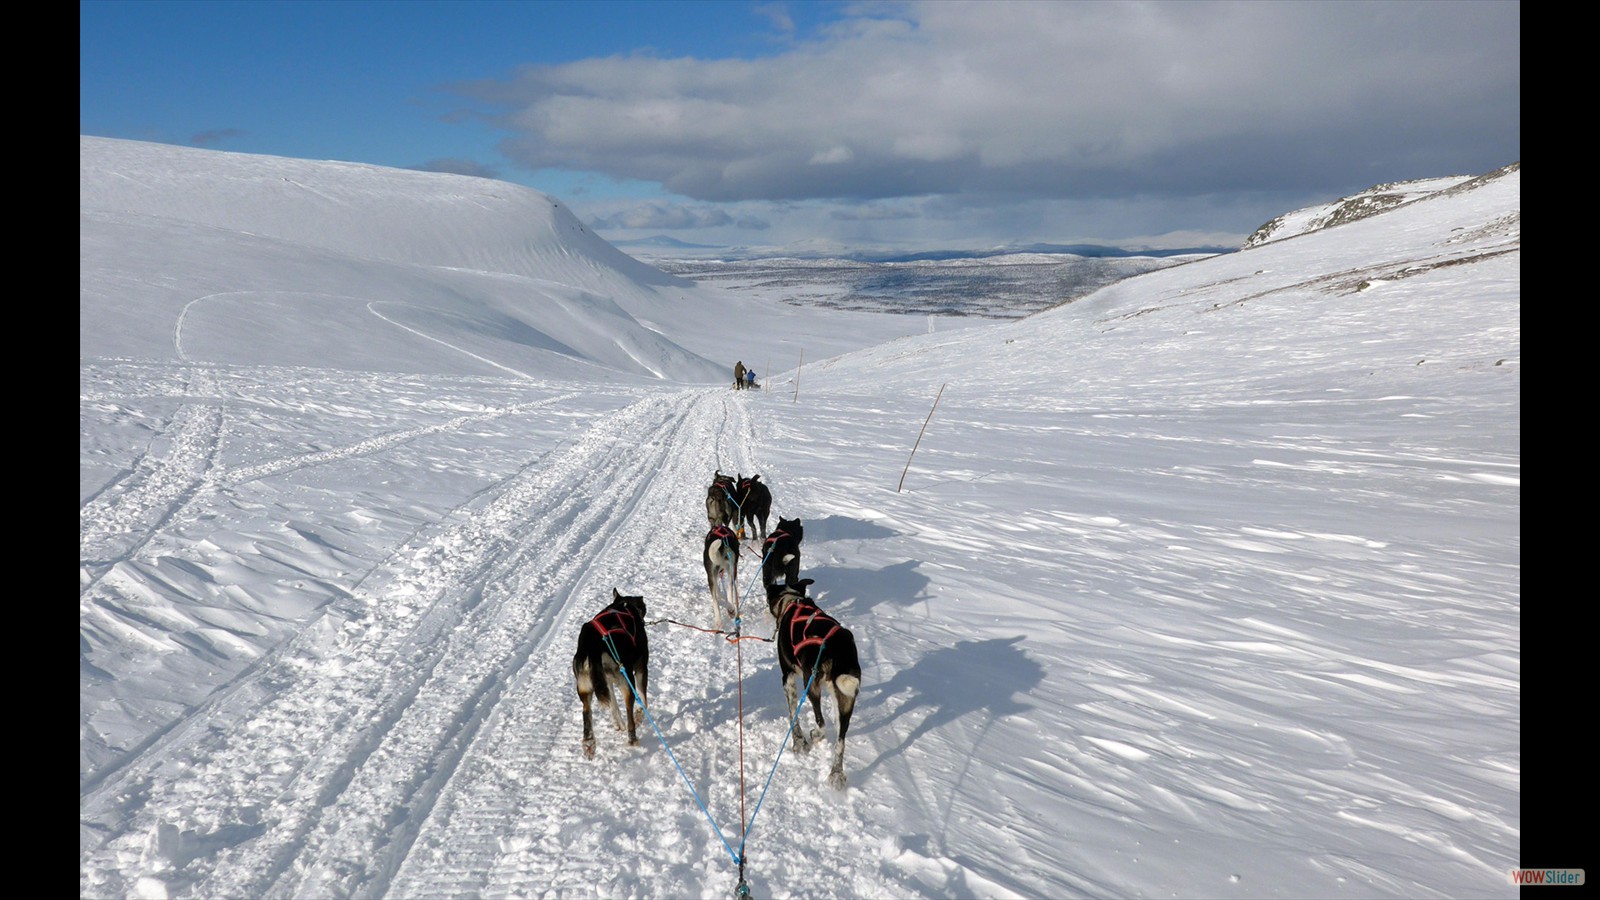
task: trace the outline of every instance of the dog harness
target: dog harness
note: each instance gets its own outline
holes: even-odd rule
[[[788,621],[790,640],[793,651],[796,655],[804,648],[814,645],[819,647],[841,629],[839,623],[823,612],[813,604],[803,600],[795,600],[785,614]]]
[[[621,634],[627,637],[631,643],[635,642],[634,631],[634,616],[629,612],[616,608],[606,608],[594,617],[589,623],[599,634],[604,639],[608,639],[617,634]]]
[[[736,489],[736,484],[732,476],[723,476],[714,480],[707,493],[707,506],[709,514],[713,503],[722,504],[725,500],[727,505],[732,507],[732,516],[739,516],[742,511],[739,504],[733,497],[732,490]]]
[[[764,543],[767,544],[776,544],[778,540],[789,536],[787,532],[779,530],[770,534],[766,539]]]
[[[718,525],[713,529],[710,536],[725,543],[731,540],[736,540],[735,534],[725,526]]]

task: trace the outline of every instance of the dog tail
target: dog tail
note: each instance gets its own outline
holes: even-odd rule
[[[592,692],[592,683],[589,673],[588,663],[581,649],[574,657],[572,666],[578,692],[581,696]]]
[[[859,692],[861,668],[854,636],[850,630],[842,627],[829,644],[831,654],[835,688],[842,694],[854,697]]]
[[[860,680],[859,676],[848,674],[842,674],[835,677],[834,682],[835,688],[841,694],[853,698],[859,694]]]
[[[586,653],[580,652],[579,657],[575,660],[574,667],[580,690],[586,685],[595,698],[602,704],[610,702],[610,688],[603,665],[605,651],[603,646],[603,642],[598,635],[588,635],[594,639],[586,641]]]
[[[604,665],[605,649],[598,640],[591,650],[589,663],[593,681],[595,697],[602,703],[611,703],[610,679],[606,677]]]

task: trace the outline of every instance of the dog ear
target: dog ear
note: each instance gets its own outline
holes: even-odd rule
[[[622,599],[622,595],[621,595],[619,590],[614,587],[613,592],[613,601]]]

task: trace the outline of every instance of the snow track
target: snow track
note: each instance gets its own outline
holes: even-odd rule
[[[701,499],[713,469],[753,471],[757,432],[748,405],[724,391],[691,391],[645,399],[601,421],[572,445],[483,493],[391,556],[349,599],[238,680],[225,698],[204,707],[83,796],[79,811],[88,840],[80,885],[83,896],[146,894],[207,897],[483,896],[612,884],[617,891],[651,893],[649,871],[624,872],[590,837],[616,830],[583,828],[594,817],[626,821],[635,803],[681,805],[673,834],[639,834],[670,866],[700,868],[723,890],[733,887],[732,860],[648,722],[635,749],[602,718],[597,759],[582,760],[570,663],[577,627],[608,601],[612,587],[646,596],[651,618],[701,623],[709,613],[697,553],[705,525]],[[739,842],[736,646],[713,634],[661,624],[652,627],[652,712],[730,844]],[[742,669],[747,680],[772,664],[768,644],[746,642]],[[776,733],[758,755],[770,762],[778,747]]]
[[[185,393],[202,399],[182,406],[146,453],[119,479],[83,504],[80,513],[80,591],[84,593],[95,586],[116,561],[135,553],[167,518],[195,495],[213,464],[222,425],[222,405],[215,397],[215,381],[205,369],[195,369]]]

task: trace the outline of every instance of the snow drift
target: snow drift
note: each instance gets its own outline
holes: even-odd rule
[[[691,293],[694,285],[634,260],[589,231],[561,203],[530,189],[481,178],[211,151],[83,136],[80,140],[80,352],[89,355],[443,374],[501,374],[538,371],[605,380],[621,375],[692,382],[721,381],[728,364],[704,359],[639,320],[667,318],[680,304],[662,292]],[[217,349],[236,346],[237,331],[250,335],[248,357],[223,359]],[[114,255],[115,269],[98,264]]]
[[[740,874],[728,844],[745,847],[754,897],[1515,897],[1508,872],[1523,857],[1520,611],[1520,171],[1513,167],[1341,224],[1136,277],[1024,320],[923,333],[923,323],[732,299],[615,264],[539,196],[473,180],[85,140],[80,274],[80,897],[730,897]],[[826,784],[828,754],[782,754],[788,722],[770,648],[664,622],[651,625],[651,735],[633,749],[607,731],[595,760],[583,759],[571,661],[576,631],[619,588],[648,598],[651,617],[705,624],[707,583],[698,562],[707,480],[717,470],[763,474],[778,515],[805,520],[802,570],[821,606],[856,633],[864,672],[839,792]],[[734,346],[779,350],[805,341],[805,372],[763,372],[763,392],[672,380]],[[747,633],[768,634],[758,607]]]

